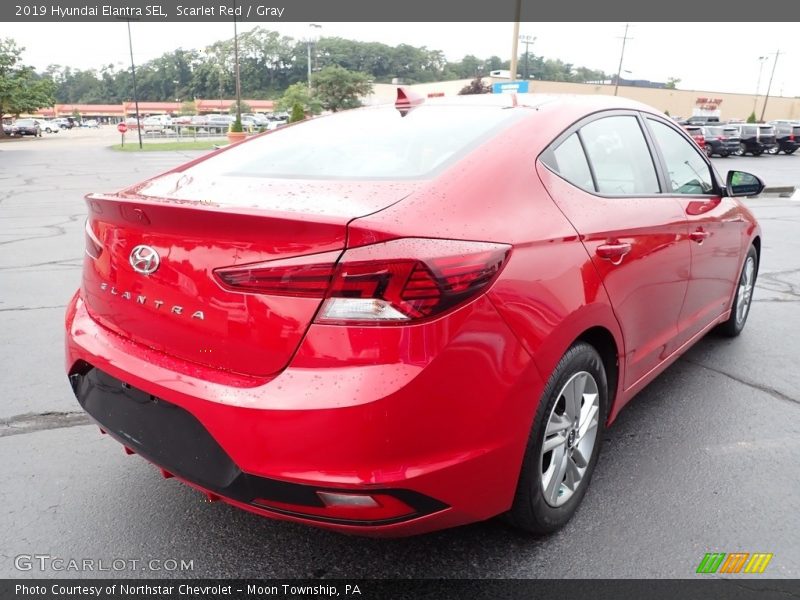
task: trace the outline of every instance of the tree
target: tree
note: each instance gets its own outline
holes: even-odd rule
[[[361,106],[360,98],[372,92],[372,84],[368,76],[364,73],[349,71],[337,65],[327,67],[312,75],[312,84],[314,91],[314,95],[325,109],[335,112],[340,110],[354,108]]]
[[[677,84],[681,82],[680,78],[669,77],[665,85],[665,89],[676,89],[677,85]]]
[[[748,123],[755,123],[757,122],[757,118],[755,112],[753,111],[748,117],[746,121]]]
[[[252,112],[251,106],[245,101],[240,101],[241,111],[242,114]],[[236,103],[234,101],[229,108],[229,112],[231,115],[235,115],[237,111]]]
[[[292,108],[290,117],[288,122],[292,123],[301,121],[305,119],[305,114],[302,105],[298,103],[295,103]]]
[[[276,107],[278,111],[292,111],[295,105],[300,105],[304,112],[309,112],[313,114],[318,114],[321,110],[321,103],[314,97],[309,92],[307,84],[298,82],[288,87],[281,98],[277,102]]]
[[[483,79],[479,76],[474,79],[466,86],[461,89],[458,93],[460,95],[467,95],[491,93],[492,89],[491,85],[483,83]]]
[[[180,107],[179,114],[182,115],[196,115],[196,107],[194,101],[187,100],[187,101],[182,102]]]
[[[0,118],[6,114],[17,116],[22,113],[30,113],[46,106],[53,106],[54,100],[55,84],[51,78],[37,75],[32,68],[19,64],[20,56],[24,48],[18,46],[12,38],[0,39]],[[0,126],[0,138],[5,134]]]

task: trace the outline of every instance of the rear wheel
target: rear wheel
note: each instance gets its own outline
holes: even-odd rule
[[[789,155],[794,153],[795,152],[797,148],[794,148],[790,149],[784,150],[785,153]]]
[[[731,314],[728,320],[721,324],[718,329],[722,334],[732,338],[738,336],[744,328],[750,309],[758,268],[758,256],[755,247],[751,246],[748,251],[737,286],[736,293],[733,300]]]
[[[710,145],[706,145],[704,149],[706,154],[708,158],[712,157],[713,153],[713,149]]]
[[[569,349],[556,367],[545,388],[531,430],[514,501],[508,516],[512,524],[529,532],[540,535],[553,532],[565,525],[574,514],[585,494],[598,458],[607,410],[607,377],[601,358],[592,346],[584,342],[578,342]]]
[[[737,156],[743,156],[746,154],[747,148],[746,150],[746,146],[744,143],[740,143],[739,147],[736,153]]]

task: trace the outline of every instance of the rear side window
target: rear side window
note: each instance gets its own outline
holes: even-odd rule
[[[692,144],[676,131],[661,122],[649,119],[650,126],[654,136],[664,156],[673,193],[678,194],[699,195],[712,193],[714,188],[709,167],[696,148]]]
[[[611,116],[592,121],[583,127],[580,132],[588,158],[594,172],[598,192],[611,195],[646,195],[659,193],[660,189],[654,164],[636,116]]]
[[[577,133],[573,133],[554,150],[550,159],[544,162],[562,177],[574,185],[590,191],[596,191],[587,159]]]

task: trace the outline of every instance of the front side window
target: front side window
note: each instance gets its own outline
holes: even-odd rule
[[[658,121],[648,119],[656,141],[660,148],[667,166],[667,175],[672,187],[672,192],[677,194],[698,195],[713,193],[714,187],[710,169],[696,148],[686,139],[670,127]]]
[[[636,116],[612,116],[598,119],[587,124],[579,131],[589,160],[594,171],[598,193],[612,195],[646,195],[659,193],[660,189],[654,164]]]

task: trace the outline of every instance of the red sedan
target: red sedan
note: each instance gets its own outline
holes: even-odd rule
[[[66,368],[78,401],[99,425],[126,448],[210,496],[262,515],[361,534],[409,535],[505,515],[520,527],[538,535],[565,525],[581,503],[598,458],[603,433],[633,396],[711,329],[738,336],[748,316],[761,250],[760,226],[736,196],[757,195],[764,187],[757,177],[734,170],[722,181],[704,155],[680,127],[645,105],[610,97],[485,96],[423,101],[402,93],[396,106],[361,109],[307,121],[236,144],[117,193],[89,195],[83,282],[66,314]]]

